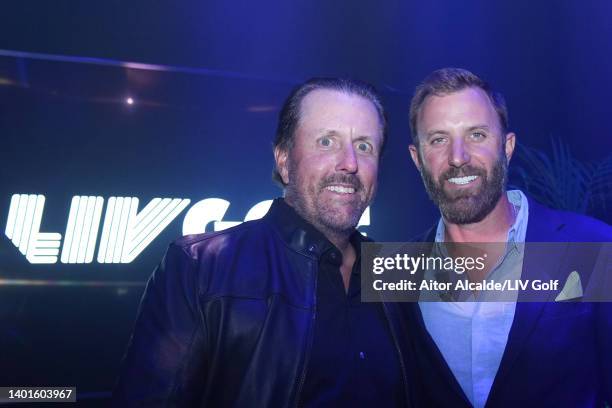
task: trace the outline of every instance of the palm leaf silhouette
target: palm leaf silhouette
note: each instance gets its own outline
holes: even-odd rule
[[[574,158],[567,144],[557,138],[551,138],[551,154],[549,155],[537,149],[521,144],[517,144],[517,164],[511,167],[510,178],[512,187],[521,189],[530,195],[536,200],[552,208],[592,215],[604,219],[610,217],[609,210],[612,206],[612,155],[599,163],[584,163]]]

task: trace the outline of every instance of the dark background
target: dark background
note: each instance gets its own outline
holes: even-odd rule
[[[71,198],[75,195],[139,196],[141,209],[153,197],[189,198],[194,202],[215,196],[232,202],[223,220],[241,220],[252,205],[282,193],[271,181],[272,160],[271,147],[278,108],[293,85],[313,76],[349,76],[372,82],[382,91],[390,122],[388,149],[382,161],[379,194],[371,209],[371,225],[363,228],[371,237],[388,241],[406,241],[434,223],[437,213],[427,198],[406,150],[409,143],[407,110],[414,87],[429,71],[446,66],[467,67],[490,82],[507,97],[511,127],[523,143],[551,154],[551,140],[562,140],[576,159],[589,164],[606,159],[612,151],[610,120],[612,116],[612,3],[605,1],[346,1],[201,2],[195,3],[129,2],[119,0],[100,2],[56,1],[3,3],[0,17],[0,223],[3,232],[12,193],[45,194],[46,202],[41,231],[64,233]],[[68,264],[30,265],[3,233],[0,242],[0,385],[76,385],[83,405],[102,404],[111,389],[145,281],[171,240],[180,235],[185,210],[131,264]],[[155,64],[144,69],[126,68],[124,62]],[[46,283],[17,285],[15,279]],[[609,215],[600,211],[596,216],[610,222]],[[134,106],[124,103],[128,96],[135,98]]]

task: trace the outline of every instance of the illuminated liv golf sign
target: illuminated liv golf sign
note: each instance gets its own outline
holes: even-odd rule
[[[139,201],[138,197],[108,197],[103,222],[102,215],[105,199],[99,196],[73,196],[62,244],[62,234],[55,232],[40,232],[46,196],[34,194],[14,194],[11,199],[5,230],[5,234],[31,264],[55,264],[60,256],[60,262],[67,264],[91,263],[94,258],[101,222],[102,226],[96,259],[98,263],[130,263],[190,204],[191,200],[182,198],[154,198],[138,212]],[[183,235],[203,233],[211,221],[215,232],[240,224],[242,221],[223,221],[223,217],[230,205],[229,201],[218,198],[208,198],[197,202],[191,206],[185,215],[182,227]],[[256,203],[247,213],[243,221],[249,221],[263,217],[270,207],[272,199]],[[370,225],[370,210],[368,206],[360,220],[359,226]]]

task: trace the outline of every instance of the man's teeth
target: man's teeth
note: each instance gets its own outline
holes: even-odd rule
[[[477,179],[479,177],[477,176],[466,176],[464,177],[460,177],[450,178],[447,180],[451,183],[459,185],[464,185],[469,183]]]
[[[355,191],[355,189],[351,187],[337,186],[331,185],[333,186],[327,186],[326,189],[337,193],[346,194],[353,194]]]

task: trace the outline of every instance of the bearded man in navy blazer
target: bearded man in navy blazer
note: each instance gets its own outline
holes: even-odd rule
[[[429,196],[440,209],[442,219],[422,240],[430,242],[497,242],[506,243],[489,274],[502,278],[518,271],[519,279],[532,279],[538,274],[552,277],[564,282],[578,284],[580,289],[554,295],[545,302],[521,302],[521,298],[506,302],[426,302],[404,303],[414,342],[416,378],[420,380],[418,396],[420,406],[459,407],[603,407],[612,400],[612,303],[581,302],[583,268],[576,272],[575,257],[569,249],[560,256],[542,260],[542,254],[516,244],[526,242],[612,242],[612,228],[605,223],[577,214],[551,210],[530,199],[519,190],[506,191],[507,167],[515,146],[516,135],[508,131],[508,114],[503,98],[479,77],[463,69],[447,68],[432,72],[417,89],[411,104],[410,117],[413,142],[410,146],[411,157],[420,173]],[[610,259],[603,260],[604,271],[610,272]],[[596,258],[581,256],[592,266]],[[610,280],[609,274],[599,278]]]

